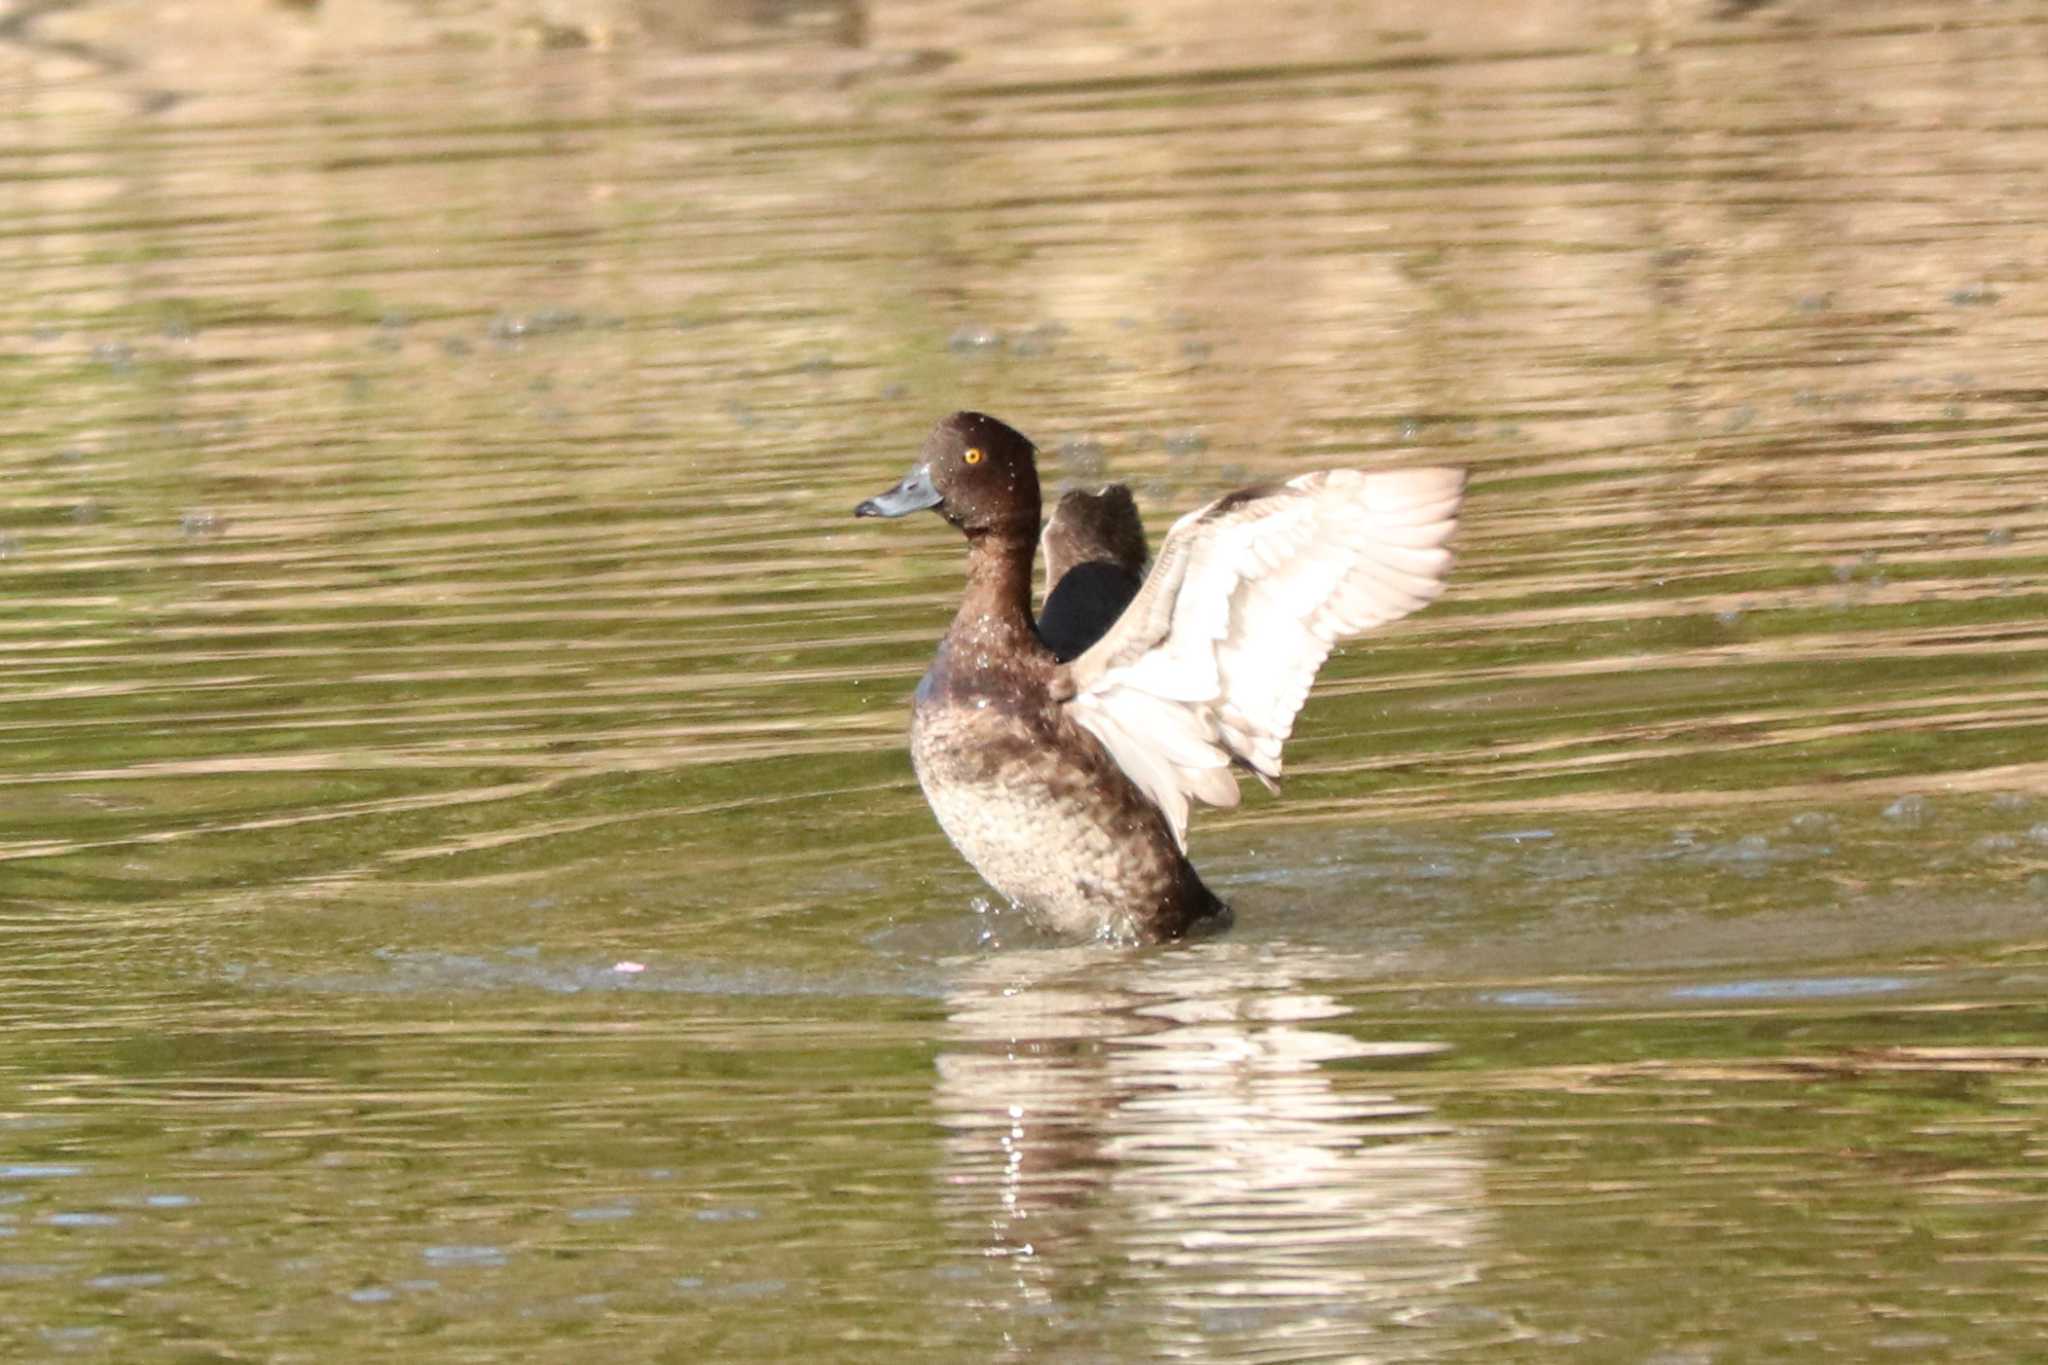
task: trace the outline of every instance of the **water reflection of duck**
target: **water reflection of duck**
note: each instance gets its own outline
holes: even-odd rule
[[[1037,622],[1030,608],[1031,568],[1042,503],[1032,442],[994,417],[960,411],[937,424],[913,467],[894,488],[857,506],[856,516],[899,516],[931,507],[966,535],[970,550],[964,598],[915,697],[910,750],[922,787],[946,834],[984,879],[1046,926],[1063,934],[1131,941],[1169,940],[1228,914],[1184,856],[1189,802],[1235,806],[1239,766],[1273,787],[1281,770],[1280,751],[1315,673],[1335,643],[1421,608],[1441,591],[1463,478],[1451,468],[1320,472],[1225,495],[1175,522],[1142,584],[1135,581],[1144,539],[1127,489],[1060,503],[1046,534],[1052,586]]]
[[[1009,1348],[997,1360],[1074,1357],[1094,1359],[1452,1359],[1472,1351],[1455,1337],[1484,1314],[1465,1291],[1497,1252],[1485,1147],[1434,1111],[1431,1086],[1410,1087],[1401,1072],[1448,1047],[1426,1033],[1385,1035],[1327,990],[1402,969],[1397,958],[1336,958],[1314,947],[1212,942],[1185,953],[1106,956],[1077,949],[979,956],[956,964],[947,985],[930,1112],[944,1135],[936,1168],[937,1206],[974,1271],[972,1299]]]

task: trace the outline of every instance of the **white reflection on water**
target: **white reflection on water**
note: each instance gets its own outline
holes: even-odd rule
[[[1375,1354],[1367,1343],[1389,1327],[1424,1328],[1449,1306],[1451,1291],[1477,1276],[1489,1241],[1479,1147],[1418,1105],[1352,1081],[1341,1067],[1438,1052],[1435,1041],[1357,1039],[1334,1027],[1350,1011],[1309,984],[1314,962],[1292,951],[1211,945],[1115,959],[1089,951],[1012,953],[968,963],[949,994],[949,1049],[939,1058],[937,1104],[949,1134],[943,1146],[943,1206],[957,1234],[1014,1267],[1003,1301],[986,1306],[1013,1318],[1059,1324],[1068,1312],[1100,1315],[1106,1290],[1113,1318],[1146,1325],[1149,1339],[1176,1354],[1203,1353],[1222,1337],[1255,1336],[1265,1348]]]

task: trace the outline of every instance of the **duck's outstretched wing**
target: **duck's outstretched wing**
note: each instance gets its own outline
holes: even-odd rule
[[[1112,483],[1094,492],[1072,490],[1061,497],[1046,521],[1040,540],[1040,556],[1045,568],[1047,592],[1036,623],[1040,637],[1062,663],[1075,658],[1106,634],[1139,590],[1147,557],[1146,541],[1134,499],[1126,485]]]
[[[1137,595],[1102,639],[1064,666],[1055,685],[1074,720],[1097,737],[1128,776],[1162,809],[1183,847],[1190,799],[1228,808],[1239,800],[1233,761],[1272,784],[1281,772],[1281,749],[1315,674],[1336,643],[1423,607],[1441,592],[1464,479],[1460,469],[1419,468],[1375,473],[1335,469],[1230,494],[1180,519],[1170,530]]]
[[[1107,484],[1094,491],[1070,490],[1062,495],[1047,518],[1039,539],[1048,595],[1075,566],[1106,560],[1136,580],[1142,576],[1148,556],[1146,538],[1135,500],[1127,484]]]
[[[1035,625],[1041,640],[1061,663],[1074,659],[1107,634],[1139,591],[1140,577],[1106,561],[1097,560],[1076,564],[1063,575],[1046,598]]]

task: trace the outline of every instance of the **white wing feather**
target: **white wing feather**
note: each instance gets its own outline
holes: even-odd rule
[[[1065,667],[1069,714],[1100,740],[1127,775],[1161,808],[1183,848],[1190,800],[1233,807],[1238,799],[1233,759],[1270,781],[1281,772],[1281,750],[1318,669],[1336,643],[1426,606],[1442,589],[1463,481],[1462,470],[1425,468],[1376,473],[1340,469],[1303,475],[1279,487],[1235,493],[1181,518],[1170,530],[1138,595],[1103,639]]]

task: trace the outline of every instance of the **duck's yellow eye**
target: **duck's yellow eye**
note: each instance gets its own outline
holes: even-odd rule
[[[972,465],[980,463],[984,457],[984,453],[980,448],[970,447],[963,452],[963,459],[965,463]]]

